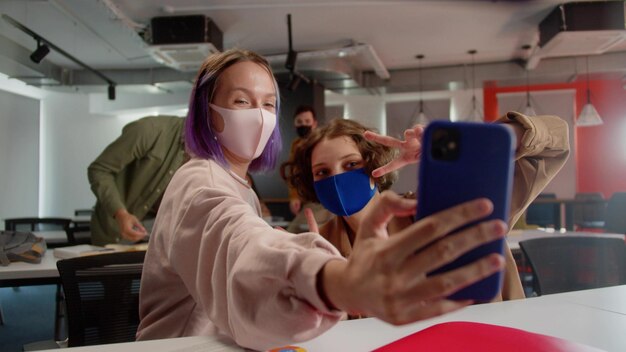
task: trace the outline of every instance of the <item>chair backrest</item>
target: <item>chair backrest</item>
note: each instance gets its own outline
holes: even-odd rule
[[[91,216],[94,212],[94,210],[92,209],[75,209],[75,213],[74,211],[75,216]]]
[[[573,207],[574,224],[584,228],[595,227],[601,228],[604,226],[606,203],[605,204],[603,194],[599,192],[595,192],[585,193],[581,192],[575,194],[575,201],[582,201],[585,203],[575,203]]]
[[[78,225],[74,224],[76,225],[70,227],[66,230],[66,234],[68,239],[68,245],[87,244],[91,244],[91,230],[90,225]]]
[[[560,227],[560,207],[558,203],[541,203],[533,202],[528,207],[526,213],[526,223],[540,226],[541,227]],[[537,196],[537,199],[556,199],[556,194],[552,193],[543,193]]]
[[[27,232],[34,231],[43,231],[60,230],[65,231],[71,224],[72,220],[67,218],[51,218],[17,218],[5,219],[5,230],[12,231],[23,231]]]
[[[611,197],[608,203],[606,208],[605,225],[605,232],[626,234],[626,192],[615,192]]]
[[[520,248],[529,262],[533,271],[535,292],[540,295],[626,284],[626,244],[624,239],[600,237],[583,237],[559,236],[555,237],[533,239],[519,242]]]
[[[145,251],[106,254],[60,260],[57,264],[65,296],[67,311],[68,341],[69,347],[134,341],[139,319],[139,289]]]

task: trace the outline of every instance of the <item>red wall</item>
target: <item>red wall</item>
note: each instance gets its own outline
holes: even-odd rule
[[[572,157],[576,156],[576,173],[577,187],[576,192],[602,192],[607,199],[615,192],[626,192],[626,91],[621,80],[596,80],[590,82],[591,95],[593,104],[604,121],[603,125],[591,127],[578,127],[574,136],[570,136],[571,144],[575,151]],[[484,108],[486,121],[494,121],[498,116],[497,93],[526,91],[526,86],[512,87],[497,87],[492,83],[486,83],[484,89]],[[530,87],[531,91],[553,90],[560,89],[576,89],[576,95],[575,116],[579,114],[581,108],[586,102],[586,81],[579,81],[571,83],[536,85]]]

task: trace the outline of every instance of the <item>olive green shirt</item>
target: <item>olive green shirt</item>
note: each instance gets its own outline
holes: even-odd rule
[[[109,145],[88,167],[88,177],[91,188],[97,199],[96,205],[91,221],[92,243],[98,245],[118,242],[120,238],[120,231],[114,215],[117,210],[124,208],[140,220],[145,217],[161,197],[176,170],[182,165],[184,158],[184,147],[182,137],[184,119],[174,116],[152,116],[143,118],[128,124],[123,128],[121,136]]]

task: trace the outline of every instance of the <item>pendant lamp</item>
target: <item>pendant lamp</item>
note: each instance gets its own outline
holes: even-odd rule
[[[603,124],[603,121],[599,115],[597,111],[591,102],[591,97],[589,79],[589,72],[588,57],[586,57],[586,61],[587,89],[586,91],[587,95],[587,103],[583,107],[576,121],[576,126],[584,127],[595,126]]]
[[[526,105],[522,112],[524,115],[529,116],[535,116],[537,115],[533,107],[532,108],[531,100],[529,84],[529,70],[526,66],[525,68],[526,82]],[[527,44],[520,48],[528,52],[531,48],[531,45]]]
[[[412,119],[411,124],[412,125],[408,127],[413,127],[415,124],[426,125],[430,122],[426,115],[424,111],[424,104],[422,96],[423,91],[422,78],[422,61],[425,56],[420,54],[415,57],[418,59],[418,74],[419,96],[418,113],[416,118]]]
[[[527,116],[536,116],[537,114],[531,104],[530,94],[529,83],[529,70],[525,68],[526,76],[526,105],[523,111],[523,114]]]
[[[470,54],[472,59],[471,63],[472,71],[471,69],[472,77],[472,109],[468,118],[466,119],[469,121],[480,122],[484,122],[484,118],[477,101],[475,93],[475,64],[474,57],[477,52],[476,50],[469,50],[467,54]]]

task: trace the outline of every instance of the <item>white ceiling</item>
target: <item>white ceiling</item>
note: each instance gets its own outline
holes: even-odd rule
[[[224,33],[224,48],[237,47],[250,49],[265,55],[284,53],[288,46],[286,15],[292,14],[293,39],[294,49],[300,51],[335,48],[355,43],[364,43],[372,46],[388,70],[414,68],[418,66],[417,54],[424,54],[423,67],[456,65],[471,62],[471,57],[466,51],[476,48],[475,62],[505,62],[525,57],[529,52],[521,49],[522,45],[529,44],[535,46],[538,40],[538,24],[560,1],[551,0],[523,1],[459,1],[305,0],[211,0],[0,0],[0,11],[14,18],[85,63],[97,69],[126,69],[155,67],[159,66],[146,52],[146,45],[137,34],[153,17],[196,14],[204,14],[210,17]],[[0,20],[0,34],[19,43],[30,50],[35,48],[35,40]],[[53,52],[47,59],[62,67],[75,68],[79,67]],[[611,50],[626,51],[626,42]]]

